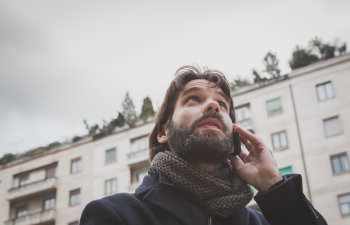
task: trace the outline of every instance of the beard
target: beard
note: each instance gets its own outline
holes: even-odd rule
[[[202,117],[195,121],[189,126],[184,125],[186,124],[181,124],[178,126],[171,121],[168,127],[169,134],[168,141],[170,149],[175,152],[176,155],[187,161],[191,163],[195,162],[200,163],[204,163],[217,164],[225,162],[232,150],[233,143],[232,134],[232,130],[227,127],[222,121],[223,121],[220,115],[216,113],[209,113],[202,116]],[[203,130],[200,134],[195,134],[195,129],[199,126],[200,122],[208,118],[214,118],[219,120],[223,126],[222,132],[224,132],[224,136],[221,138],[218,137],[220,131],[216,130]]]

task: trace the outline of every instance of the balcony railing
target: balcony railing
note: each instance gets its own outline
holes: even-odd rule
[[[55,210],[53,209],[45,211],[44,211],[27,215],[19,218],[15,218],[7,221],[6,220],[5,225],[24,225],[39,224],[43,224],[55,220]]]
[[[49,178],[37,181],[21,186],[12,188],[8,190],[8,199],[11,200],[30,195],[37,193],[39,193],[49,189],[53,189],[56,188],[56,177],[52,177],[50,178]]]
[[[136,151],[133,151],[127,154],[127,162],[129,165],[132,164],[143,161],[148,159],[148,148],[144,148]]]

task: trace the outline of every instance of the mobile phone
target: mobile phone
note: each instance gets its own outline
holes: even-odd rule
[[[239,133],[233,130],[232,134],[233,142],[233,150],[232,154],[235,155],[239,155],[241,152],[241,146],[240,137]]]

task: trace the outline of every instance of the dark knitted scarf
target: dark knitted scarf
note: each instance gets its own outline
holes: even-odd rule
[[[197,197],[209,215],[218,215],[223,217],[227,217],[245,207],[249,203],[253,196],[253,193],[250,187],[243,181],[234,174],[231,164],[228,162],[222,165],[220,169],[213,172],[207,172],[199,169],[175,155],[175,154],[169,151],[157,153],[151,163],[151,168],[156,172],[160,173],[169,179],[174,184],[190,192]]]

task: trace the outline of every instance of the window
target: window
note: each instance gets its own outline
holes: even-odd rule
[[[55,207],[55,198],[53,197],[49,198],[44,200],[44,211],[54,209]]]
[[[339,119],[336,115],[336,117],[328,118],[330,119],[326,119],[322,122],[324,122],[325,136],[328,137],[336,135],[341,133],[340,125],[339,120]]]
[[[21,187],[27,185],[29,182],[29,175],[23,175],[19,177],[19,187]]]
[[[105,152],[105,162],[106,164],[114,162],[116,162],[116,148],[110,148],[112,149],[107,149]]]
[[[131,143],[132,152],[134,152],[147,151],[148,149],[148,136],[143,136],[145,137],[142,137],[132,140]]]
[[[67,224],[69,225],[79,225],[79,221],[74,221],[69,223]]]
[[[148,175],[148,171],[147,170],[137,173],[138,184],[140,185],[142,182],[144,177]]]
[[[268,115],[273,115],[277,113],[282,112],[282,108],[281,99],[280,97],[276,97],[278,98],[271,99],[267,101],[266,102]]]
[[[239,107],[235,109],[236,117],[236,119],[238,123],[245,120],[249,119],[249,109],[247,105],[245,106]]]
[[[350,170],[349,161],[346,153],[344,153],[340,154],[331,156],[331,160],[333,171],[333,173],[337,174],[338,173],[345,172]]]
[[[16,211],[16,218],[19,218],[27,216],[27,206],[21,206],[17,208]]]
[[[76,189],[71,191],[70,192],[69,205],[71,206],[76,205],[80,203],[80,189]]]
[[[286,149],[288,146],[286,132],[284,131],[283,131],[276,133],[272,134],[273,147],[275,150],[279,150]]]
[[[338,196],[338,200],[341,213],[342,216],[350,215],[350,194],[346,194]]]
[[[81,171],[82,161],[80,157],[78,158],[72,159],[71,162],[71,174],[77,173]]]
[[[331,81],[329,81],[324,83],[316,85],[317,93],[319,102],[320,101],[321,101],[332,98],[334,97],[334,93],[333,88]]]
[[[110,195],[116,193],[117,190],[116,185],[116,179],[109,179],[111,180],[106,180],[105,183],[105,193],[106,195]]]
[[[292,168],[290,165],[289,167],[287,167],[279,169],[279,170],[282,176],[283,175],[289,174],[293,173]]]
[[[55,177],[55,169],[57,168],[53,167],[49,167],[51,168],[47,168],[45,172],[46,172],[46,179],[52,178]]]

